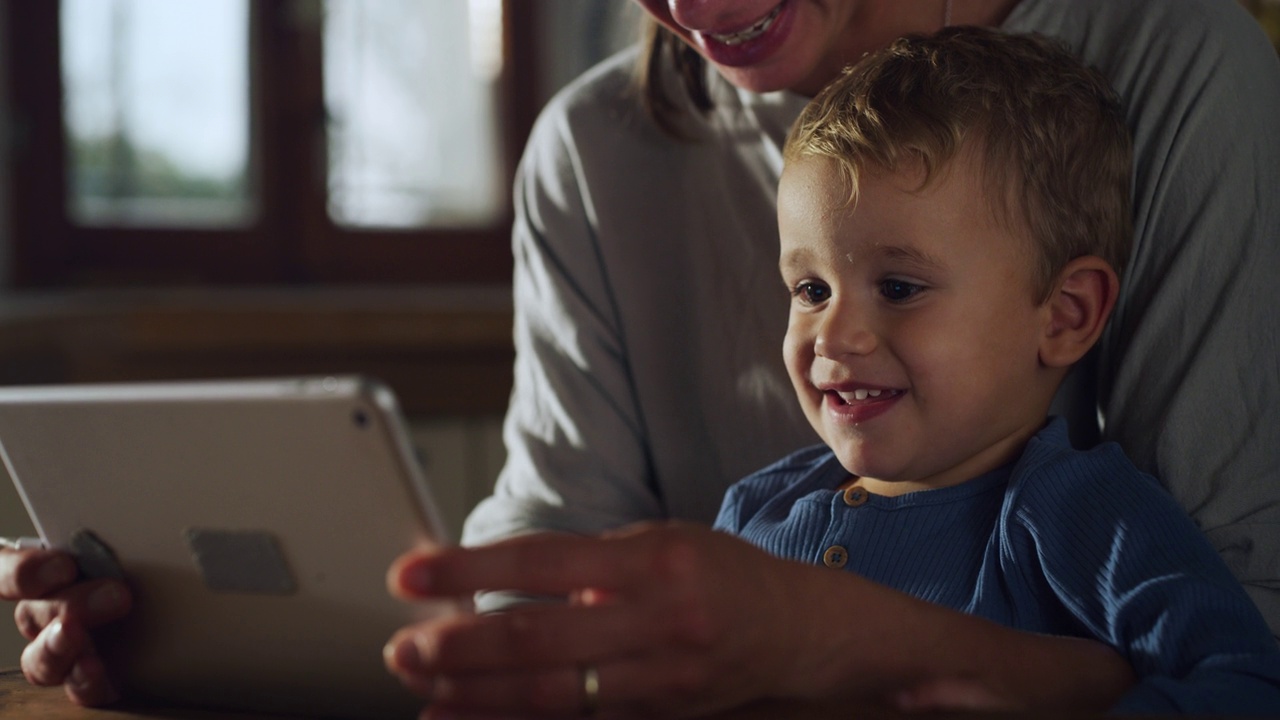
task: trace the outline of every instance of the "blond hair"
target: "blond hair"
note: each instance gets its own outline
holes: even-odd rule
[[[1040,35],[1007,33],[978,27],[953,27],[933,35],[905,37],[844,71],[807,106],[789,133],[784,152],[786,162],[818,156],[834,160],[849,186],[851,203],[856,201],[859,172],[924,168],[923,187],[962,150],[973,151],[981,161],[983,182],[994,212],[1006,222],[1024,219],[1034,241],[1033,284],[1043,299],[1060,270],[1075,257],[1097,255],[1121,272],[1128,258],[1132,232],[1130,202],[1131,140],[1116,96],[1100,73],[1085,66],[1064,47]]]

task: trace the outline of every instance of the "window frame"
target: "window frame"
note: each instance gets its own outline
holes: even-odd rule
[[[390,283],[452,284],[510,282],[512,267],[510,248],[510,192],[501,214],[490,226],[473,229],[392,230],[339,228],[327,217],[321,29],[318,0],[249,0],[252,185],[258,212],[249,226],[231,229],[78,226],[71,221],[66,203],[67,171],[60,60],[59,1],[4,0],[0,12],[4,12],[8,108],[12,124],[10,209],[12,282],[16,288],[105,286]],[[509,189],[519,155],[537,111],[534,3],[504,0],[503,73],[497,82],[503,187]]]

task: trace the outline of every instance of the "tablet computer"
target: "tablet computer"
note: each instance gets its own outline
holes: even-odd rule
[[[339,717],[412,717],[423,706],[384,669],[381,652],[386,641],[401,626],[454,607],[400,602],[386,592],[385,575],[394,558],[411,547],[442,542],[447,538],[391,391],[374,380],[358,377],[311,378],[42,386],[0,388],[0,455],[45,545],[73,551],[86,575],[122,574],[134,593],[134,609],[128,618],[95,634],[101,653],[127,695],[176,704]]]

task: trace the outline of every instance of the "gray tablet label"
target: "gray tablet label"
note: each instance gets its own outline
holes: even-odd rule
[[[187,542],[207,587],[214,592],[285,595],[294,593],[297,588],[289,567],[274,536],[266,531],[235,531],[197,528],[188,528],[185,533]]]

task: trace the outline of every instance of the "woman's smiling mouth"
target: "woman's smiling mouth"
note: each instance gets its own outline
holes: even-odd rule
[[[762,35],[767,31],[779,15],[784,5],[780,3],[769,13],[751,25],[741,30],[724,34],[707,32],[705,35],[725,45],[734,46],[753,39]]]

